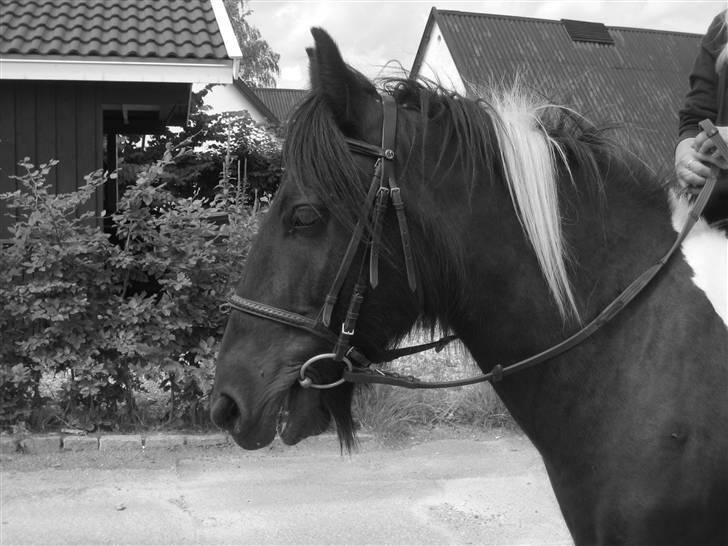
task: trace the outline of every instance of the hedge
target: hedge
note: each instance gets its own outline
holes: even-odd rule
[[[113,233],[104,233],[89,203],[108,176],[98,171],[86,177],[84,185],[75,192],[55,195],[46,180],[57,161],[35,166],[26,158],[21,165],[26,173],[16,178],[18,190],[0,195],[16,218],[0,260],[0,330],[2,334],[0,341],[0,427],[38,430],[68,425],[125,429],[169,423],[198,426],[206,424],[206,398],[212,383],[215,356],[225,320],[218,308],[241,270],[258,218],[243,208],[233,185],[223,179],[212,198],[178,197],[166,188],[165,168],[180,157],[168,149],[163,159],[140,169],[135,182],[126,189],[112,218]],[[163,406],[154,416],[140,408],[139,400],[148,397],[150,391],[163,394]]]

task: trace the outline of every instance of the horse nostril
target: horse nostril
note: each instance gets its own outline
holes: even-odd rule
[[[232,429],[236,420],[240,416],[240,411],[234,400],[225,394],[220,394],[217,399],[213,404],[211,410],[211,418],[214,424],[220,428],[228,430]]]

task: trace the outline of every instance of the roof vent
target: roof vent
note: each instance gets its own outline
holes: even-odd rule
[[[561,19],[563,25],[572,40],[576,42],[584,42],[611,45],[615,44],[607,28],[604,24],[600,23],[589,22],[573,20]]]

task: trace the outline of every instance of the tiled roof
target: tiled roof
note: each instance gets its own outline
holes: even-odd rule
[[[209,0],[0,0],[0,55],[165,58],[214,59],[228,59],[226,49],[211,5]]]
[[[478,85],[511,80],[518,74],[522,82],[556,100],[568,101],[595,120],[607,120],[624,124],[643,157],[654,166],[663,169],[670,166],[677,126],[678,111],[688,85],[688,76],[696,55],[701,35],[618,27],[605,27],[615,45],[571,39],[562,21],[438,10],[432,9],[411,74],[417,75],[421,66],[426,45],[435,22],[439,28],[462,78],[467,82]]]
[[[286,122],[294,108],[298,105],[308,93],[308,90],[292,89],[264,88],[252,87],[243,82],[239,77],[232,83],[251,103],[254,108],[272,124],[278,124]]]
[[[302,100],[308,94],[308,90],[292,89],[268,88],[253,88],[252,90],[268,108],[278,120],[282,122],[287,121],[291,112]]]

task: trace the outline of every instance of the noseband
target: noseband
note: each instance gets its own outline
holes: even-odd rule
[[[357,139],[345,139],[351,152],[376,159],[374,173],[362,210],[362,214],[354,228],[343,258],[319,313],[315,319],[259,302],[232,295],[222,307],[224,311],[234,310],[304,330],[333,344],[332,351],[311,357],[300,367],[300,386],[322,389],[335,387],[346,381],[344,377],[335,382],[327,384],[315,384],[307,374],[308,369],[315,363],[324,360],[342,362],[350,373],[355,365],[360,368],[367,368],[373,363],[359,350],[351,345],[351,339],[354,335],[361,305],[368,287],[376,288],[379,281],[379,260],[382,227],[385,214],[390,202],[394,208],[398,223],[408,285],[412,294],[417,293],[417,278],[408,226],[401,191],[395,176],[395,148],[397,121],[397,105],[392,96],[381,95],[383,116],[382,129],[382,143],[380,147]],[[344,320],[337,335],[330,328],[333,310],[341,294],[342,288],[358,251],[364,245],[365,251]],[[434,348],[440,350],[457,336],[447,336],[435,342],[381,352],[376,362],[388,362],[400,357]],[[366,268],[366,248],[368,252],[369,263]],[[366,224],[370,223],[370,231],[366,233]]]

